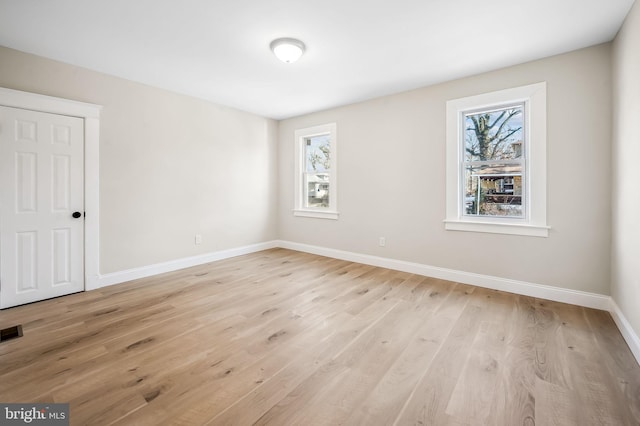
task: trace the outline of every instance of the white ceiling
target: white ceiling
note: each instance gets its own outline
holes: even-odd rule
[[[280,119],[420,87],[569,51],[612,40],[635,0],[212,0],[0,0],[0,45],[201,98],[268,117]],[[270,53],[269,42],[278,37],[296,37],[307,45],[307,53],[295,64],[282,64]]]

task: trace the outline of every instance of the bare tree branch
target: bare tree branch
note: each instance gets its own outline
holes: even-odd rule
[[[489,125],[489,129],[491,129],[503,118],[507,111],[508,110],[505,110],[501,112],[501,113],[496,119],[493,124]],[[508,121],[510,117],[509,117],[505,120]],[[487,122],[488,120],[490,118],[487,118]],[[500,130],[499,128],[498,132],[498,134]],[[489,114],[486,115],[489,117]]]
[[[467,152],[472,155],[477,156],[484,161],[494,158],[499,155],[504,158],[505,152],[499,153],[503,150],[504,142],[522,129],[522,125],[516,128],[507,127],[512,118],[521,113],[521,109],[507,109],[500,111],[495,111],[495,117],[492,123],[491,121],[493,113],[484,113],[466,116],[472,122],[473,126],[467,126],[466,131],[468,132],[473,131],[477,142],[477,147],[467,141]],[[491,130],[497,127],[496,131]]]
[[[497,135],[501,134],[504,127],[514,116],[520,113],[520,110],[512,110],[507,117],[502,123],[499,127],[497,131],[496,130],[496,135]],[[505,110],[502,115],[504,115]]]

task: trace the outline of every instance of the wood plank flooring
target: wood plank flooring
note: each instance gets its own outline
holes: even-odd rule
[[[24,337],[0,343],[0,402],[70,402],[72,425],[570,425],[640,425],[640,369],[608,313],[282,249],[274,249],[101,289],[0,311],[0,328],[23,323]]]

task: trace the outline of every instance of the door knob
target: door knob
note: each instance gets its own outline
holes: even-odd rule
[[[75,211],[72,215],[73,218],[77,218],[76,219],[81,217],[82,215],[81,213],[76,211],[76,213]]]

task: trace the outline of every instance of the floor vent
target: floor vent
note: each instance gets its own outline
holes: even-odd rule
[[[23,336],[23,334],[22,325],[17,325],[15,326],[14,326],[3,329],[0,330],[0,342],[2,342]]]

